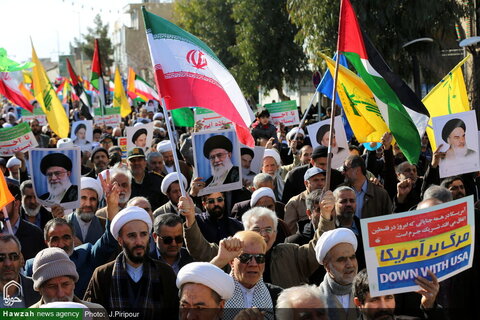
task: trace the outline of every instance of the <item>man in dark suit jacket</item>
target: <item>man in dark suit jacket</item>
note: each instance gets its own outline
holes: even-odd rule
[[[43,232],[36,226],[20,218],[21,194],[19,187],[12,184],[8,184],[8,188],[15,200],[6,205],[6,209],[11,227],[14,235],[18,238],[21,244],[21,251],[25,260],[34,257],[38,252],[46,247],[43,238]],[[3,212],[0,210],[0,219],[3,223],[3,227],[0,229],[0,233],[10,233]]]
[[[38,202],[36,198],[34,193],[33,184],[31,180],[24,180],[20,186],[20,188],[22,199],[21,211],[20,212],[21,218],[37,226],[42,230],[47,222],[52,218],[52,214],[42,206]]]

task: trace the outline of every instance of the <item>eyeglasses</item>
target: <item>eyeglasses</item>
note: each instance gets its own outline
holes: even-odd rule
[[[262,264],[265,263],[265,254],[253,254],[243,253],[238,257],[239,261],[243,264],[246,264],[249,263],[253,257],[258,264]]]
[[[56,171],[52,172],[46,173],[46,176],[49,178],[54,177],[52,176],[60,177],[64,175],[67,171]]]
[[[214,204],[216,202],[221,203],[225,200],[224,199],[223,197],[217,197],[216,199],[214,198],[210,198],[206,199],[206,203],[209,204]]]
[[[221,159],[220,160],[225,158],[227,154],[228,153],[218,153],[210,156],[209,157],[210,160],[215,160],[215,158]]]
[[[263,233],[268,234],[272,234],[274,231],[272,227],[261,228],[255,227],[250,230],[261,234]]]
[[[174,237],[168,236],[166,237],[159,237],[164,243],[164,244],[168,245],[172,243],[175,239],[175,241],[177,244],[183,243],[183,236],[176,236]]]
[[[0,263],[6,262],[7,258],[11,261],[18,261],[20,259],[20,255],[18,253],[12,252],[14,253],[7,253],[9,254],[1,253],[0,256]]]

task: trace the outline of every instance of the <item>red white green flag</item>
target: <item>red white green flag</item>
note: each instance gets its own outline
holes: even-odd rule
[[[91,79],[90,81],[93,87],[98,90],[98,94],[100,106],[103,110],[106,105],[106,95],[107,93],[105,89],[105,84],[102,73],[100,54],[99,50],[98,39],[95,39],[94,46],[94,53],[92,61],[92,66]]]
[[[180,108],[193,107],[202,107],[213,111],[231,120],[236,126],[237,135],[241,143],[253,146],[254,142],[249,130],[249,126],[254,119],[253,113],[234,78],[210,48],[204,42],[172,23],[143,9],[143,13],[152,61],[155,71],[155,77],[159,94],[168,101],[167,108],[171,110]]]
[[[4,96],[8,99],[13,103],[33,113],[33,107],[25,97],[22,93],[19,88],[19,84],[12,76],[11,72],[0,72],[0,94]]]
[[[428,111],[421,101],[399,76],[393,73],[374,46],[361,30],[355,13],[349,0],[341,0],[338,48],[339,53],[343,53],[352,64],[360,76],[372,91],[378,107],[384,120],[390,129],[404,155],[410,163],[417,163],[421,150],[421,138],[425,131],[429,118]]]

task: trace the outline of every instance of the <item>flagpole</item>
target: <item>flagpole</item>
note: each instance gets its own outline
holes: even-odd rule
[[[8,214],[8,213],[5,206],[4,208],[3,206],[2,210],[4,215],[4,220],[7,227],[9,233],[13,235],[14,235],[13,231]]]
[[[311,99],[309,104],[303,116],[299,125],[299,129],[300,128],[303,126],[310,109],[314,100],[318,93],[318,92],[315,88],[315,92]],[[293,141],[296,141],[299,130],[298,129],[296,133],[295,131],[295,137],[294,135]],[[292,148],[290,146],[288,154],[289,156],[292,152]]]
[[[175,138],[174,137],[169,119],[164,98],[160,98],[160,103],[162,107],[163,112],[166,118],[165,124],[166,124],[168,134],[170,138],[170,142],[176,170],[179,184],[182,196],[182,197],[186,197],[186,192],[183,184],[183,180],[181,176],[179,162],[176,150],[176,146],[174,143]]]
[[[331,167],[333,154],[332,153],[332,144],[334,128],[335,119],[336,111],[336,95],[337,89],[338,75],[340,56],[339,50],[338,50],[340,42],[341,28],[341,16],[343,1],[344,0],[340,1],[340,6],[339,23],[338,30],[336,54],[337,58],[335,64],[335,72],[333,80],[333,84],[331,106],[331,111],[330,126],[329,137],[328,152],[326,174],[326,180],[324,190],[330,190],[331,174]]]

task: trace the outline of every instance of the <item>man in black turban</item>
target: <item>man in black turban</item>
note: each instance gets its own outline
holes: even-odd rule
[[[207,139],[204,145],[203,150],[204,155],[210,162],[212,176],[206,180],[206,187],[220,186],[220,185],[237,182],[239,181],[239,166],[234,166],[231,160],[233,148],[232,142],[226,137],[222,135],[216,135]]]
[[[87,126],[83,123],[79,123],[74,130],[75,139],[73,140],[73,144],[77,146],[80,146],[82,151],[90,151],[92,148],[91,142],[89,142],[86,138]]]
[[[476,151],[469,149],[466,145],[465,133],[466,131],[466,126],[464,121],[458,118],[454,118],[449,120],[444,126],[442,130],[442,139],[450,145],[449,149],[446,152],[445,156],[445,160],[455,160],[462,159],[465,157],[469,157],[476,154]]]
[[[147,145],[147,129],[143,128],[142,128],[138,130],[133,134],[132,141],[135,145],[136,146],[145,149]]]
[[[72,170],[72,162],[64,153],[50,153],[41,159],[40,168],[41,173],[47,177],[48,192],[40,196],[39,198],[46,201],[51,202],[54,204],[76,201],[78,198],[78,186],[71,183],[70,178]]]

